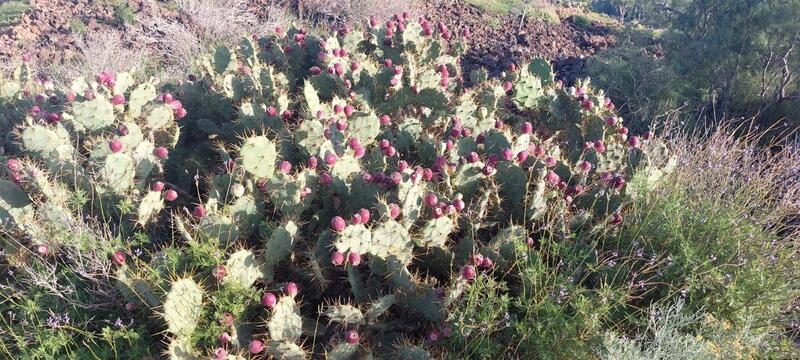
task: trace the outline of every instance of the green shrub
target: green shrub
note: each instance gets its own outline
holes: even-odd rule
[[[31,10],[31,8],[26,2],[20,1],[9,1],[0,3],[0,30],[15,24],[20,20],[20,16],[27,12]]]

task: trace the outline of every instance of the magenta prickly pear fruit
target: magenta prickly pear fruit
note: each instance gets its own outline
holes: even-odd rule
[[[479,157],[477,153],[475,152],[471,152],[467,157],[467,161],[471,163],[476,163],[479,161]]]
[[[352,63],[351,61],[350,67],[351,71],[356,71],[358,70],[360,66],[358,62],[353,61]]]
[[[218,341],[222,344],[226,344],[231,341],[232,337],[231,336],[228,332],[224,332],[218,337]]]
[[[319,75],[322,73],[322,69],[317,66],[314,66],[309,69],[309,70],[312,75]]]
[[[618,176],[613,179],[613,185],[615,189],[620,190],[625,187],[626,182],[623,176]]]
[[[461,199],[457,199],[453,201],[453,205],[456,211],[461,212],[465,207],[465,202]]]
[[[449,84],[449,78],[445,77],[440,80],[440,86],[444,88],[446,88]]]
[[[328,166],[333,166],[336,162],[338,159],[337,155],[335,153],[328,151],[325,155],[325,161]]]
[[[358,333],[354,330],[351,330],[346,333],[345,338],[346,342],[349,344],[354,345],[359,343],[360,337]]]
[[[206,210],[203,205],[199,204],[195,206],[192,212],[193,216],[197,217],[198,218],[204,218],[207,214]]]
[[[339,114],[341,114],[343,111],[343,106],[341,104],[337,104],[333,106],[334,113]]]
[[[424,168],[422,173],[424,181],[431,181],[433,178],[433,173],[432,169],[428,168]]]
[[[528,157],[528,152],[526,151],[520,151],[516,156],[517,161],[518,163],[522,163],[526,161]]]
[[[25,63],[29,63],[31,60],[31,55],[27,53],[26,53],[22,55],[22,61]]]
[[[288,295],[293,297],[297,295],[299,291],[298,288],[297,284],[293,282],[288,282],[284,287],[284,292]]]
[[[594,103],[590,100],[585,100],[581,102],[581,104],[582,108],[588,111],[592,110],[594,107]]]
[[[615,126],[617,122],[617,119],[614,117],[610,117],[606,119],[606,124],[609,126]]]
[[[470,259],[470,263],[474,265],[479,266],[483,263],[484,259],[484,256],[481,254],[474,254]]]
[[[556,158],[552,156],[549,156],[545,158],[545,166],[548,167],[553,167],[557,165],[557,160]]]
[[[348,255],[348,261],[351,265],[356,266],[360,265],[361,261],[361,255],[357,252],[350,252]]]
[[[535,246],[535,242],[533,238],[529,237],[526,240],[526,244],[528,247],[532,247]]]
[[[15,172],[22,170],[22,164],[19,160],[15,159],[8,159],[6,163],[6,166],[10,171]]]
[[[212,274],[217,281],[220,282],[224,281],[224,280],[227,275],[227,271],[224,265],[218,265],[213,269]]]
[[[647,131],[643,136],[644,141],[645,140],[649,140],[653,139],[654,135],[655,134],[651,131]]]
[[[164,194],[164,198],[168,201],[174,201],[178,198],[178,194],[175,190],[171,189]]]
[[[582,172],[588,173],[592,168],[592,164],[585,160],[580,162],[579,166]]]
[[[354,150],[354,158],[359,159],[363,158],[365,155],[365,151],[366,151],[364,147],[359,147]]]
[[[176,109],[174,113],[177,118],[183,118],[187,115],[187,111],[185,108]]]
[[[605,152],[606,148],[604,142],[600,140],[598,140],[593,143],[593,146],[596,152],[601,153],[601,154]]]
[[[163,147],[159,147],[153,150],[153,155],[162,160],[167,159],[169,151],[165,148]]]
[[[396,155],[396,150],[393,146],[389,146],[382,149],[383,154],[387,157],[392,157]]]
[[[502,150],[502,158],[507,161],[509,161],[513,159],[514,157],[513,151],[511,149],[507,148]]]
[[[444,215],[444,211],[440,208],[437,207],[432,210],[432,214],[433,218],[437,219],[440,218]]]
[[[345,257],[344,259],[344,254],[341,252],[337,251],[332,254],[331,259],[331,263],[335,266],[340,266],[344,263]]]
[[[60,121],[61,119],[60,115],[57,113],[50,113],[47,115],[47,119],[49,123],[56,123]]]
[[[267,109],[267,114],[272,117],[277,116],[277,109],[273,106],[269,106]]]
[[[508,67],[509,71],[512,72],[516,72],[517,68],[517,65],[514,63],[510,63]]]
[[[346,223],[344,219],[340,216],[335,216],[331,221],[331,228],[334,230],[339,232],[344,230],[346,226]]]
[[[270,292],[267,292],[263,294],[261,304],[268,308],[271,308],[275,306],[277,302],[277,296]]]
[[[223,348],[219,347],[214,350],[213,355],[213,360],[224,360],[226,359],[228,355],[227,351]]]
[[[343,110],[345,115],[345,116],[349,117],[353,114],[354,110],[354,108],[350,105],[346,105]]]
[[[356,213],[358,214],[354,214],[351,219],[351,223],[354,225],[358,225],[362,223],[362,219],[360,215],[360,214]]]
[[[390,204],[389,207],[389,217],[392,219],[396,219],[400,214],[401,210],[399,206],[395,204]]]
[[[377,27],[379,23],[378,20],[375,15],[371,15],[369,19],[369,23],[370,27],[375,28]]]
[[[546,175],[545,178],[546,181],[553,185],[558,185],[560,181],[560,177],[556,173],[551,170],[549,170]]]
[[[136,309],[136,304],[131,302],[127,302],[124,306],[127,312],[128,311],[132,311]]]
[[[323,185],[329,185],[331,184],[333,179],[331,175],[329,173],[325,172],[326,173],[321,174],[320,180]]]
[[[629,131],[628,130],[626,127],[620,127],[622,128],[618,129],[617,133],[621,135],[627,135]]]
[[[620,224],[623,222],[623,218],[621,214],[617,212],[612,215],[611,224],[615,226]]]
[[[362,221],[362,223],[366,223],[370,221],[371,215],[370,211],[367,209],[362,208],[362,209],[359,210],[359,213],[361,217]]]
[[[66,101],[69,102],[73,102],[76,100],[77,96],[74,92],[70,91],[65,96]]]
[[[285,174],[290,174],[292,170],[292,166],[290,162],[285,160],[284,160],[280,163],[279,167],[280,171]]]
[[[157,181],[151,184],[151,191],[158,192],[159,192],[163,191],[164,187],[165,186],[163,182]]]
[[[126,260],[126,257],[124,252],[120,251],[116,251],[112,256],[112,260],[115,264],[120,266],[125,264]]]
[[[488,257],[484,257],[484,258],[481,264],[480,263],[480,267],[488,269],[490,269],[493,267],[493,263],[492,259]]]
[[[470,265],[466,265],[468,266],[464,266],[461,270],[461,275],[464,279],[469,280],[474,280],[477,274],[475,268]]]
[[[261,353],[264,349],[264,345],[262,341],[258,340],[253,340],[249,343],[248,347],[251,354],[257,354]]]
[[[432,207],[436,206],[438,202],[437,196],[432,192],[427,193],[427,194],[424,199],[425,200],[425,204],[431,207]]]
[[[632,147],[636,148],[640,146],[641,142],[640,143],[640,138],[637,136],[633,136],[628,140],[628,144]]]
[[[111,100],[112,105],[121,105],[125,103],[125,97],[122,95],[116,95],[112,97]]]
[[[532,132],[533,128],[532,124],[529,122],[524,122],[521,127],[521,130],[520,130],[522,134],[529,134]]]
[[[506,92],[508,92],[512,90],[513,86],[512,82],[510,81],[505,81],[503,84],[503,90]]]
[[[380,124],[384,126],[387,126],[391,124],[391,118],[387,115],[381,115],[380,118]]]
[[[395,75],[400,76],[402,76],[403,72],[403,67],[398,65],[399,66],[395,66],[393,70]]]
[[[437,330],[431,330],[428,335],[428,340],[432,342],[437,342],[440,338],[440,332]]]
[[[307,163],[307,167],[311,169],[316,169],[316,168],[318,165],[318,159],[316,156],[312,156],[308,159]]]
[[[109,142],[109,149],[110,149],[112,153],[119,153],[123,148],[123,143],[118,140],[113,140]]]
[[[41,256],[47,256],[50,254],[50,250],[48,245],[44,244],[40,245],[39,244],[36,248],[37,253]]]

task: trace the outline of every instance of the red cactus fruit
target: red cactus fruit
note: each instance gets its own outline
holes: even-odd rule
[[[109,149],[110,149],[112,153],[119,153],[123,148],[123,143],[118,140],[113,140],[109,142]]]
[[[261,353],[264,349],[264,345],[262,341],[258,340],[253,340],[249,343],[248,347],[251,354],[257,354]]]
[[[163,190],[165,186],[164,183],[160,181],[157,181],[151,184],[151,191],[158,192],[164,191]]]
[[[115,264],[120,266],[125,264],[126,260],[126,256],[124,252],[120,251],[116,251],[112,256],[112,260]]]
[[[331,259],[331,263],[335,266],[340,266],[344,263],[345,257],[344,259],[344,254],[341,252],[337,251],[332,254]]]
[[[469,280],[474,280],[477,274],[475,268],[470,265],[466,265],[468,266],[464,266],[461,270],[461,275],[464,279]]]
[[[162,160],[167,159],[169,153],[168,149],[167,149],[163,147],[158,147],[153,150],[153,155]]]
[[[351,330],[346,333],[345,338],[346,342],[349,344],[354,345],[359,343],[360,337],[358,333],[354,330]]]
[[[204,218],[207,214],[206,210],[202,204],[197,204],[194,208],[192,212],[193,216],[197,217],[198,218]]]
[[[289,295],[293,297],[297,295],[299,291],[298,288],[297,284],[293,282],[288,282],[284,287],[284,292]]]
[[[274,294],[270,292],[267,292],[263,294],[261,304],[268,308],[271,308],[275,306],[277,302],[277,298]]]
[[[351,251],[348,255],[348,261],[351,265],[356,266],[360,265],[361,261],[361,255],[357,252],[355,252]]]
[[[175,190],[171,189],[164,194],[164,198],[168,201],[174,201],[178,198],[178,194]]]

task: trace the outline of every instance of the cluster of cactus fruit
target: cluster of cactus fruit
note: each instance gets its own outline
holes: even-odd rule
[[[49,89],[34,97],[23,85],[3,85],[2,96],[30,106],[23,118],[15,120],[13,136],[7,143],[6,180],[0,180],[0,214],[14,233],[31,235],[31,246],[52,245],[27,224],[59,224],[84,212],[120,219],[122,234],[144,227],[169,227],[179,239],[131,262],[120,248],[109,255],[117,267],[117,281],[128,310],[160,315],[168,334],[166,352],[175,359],[237,359],[268,354],[277,358],[303,358],[321,354],[334,359],[371,357],[388,352],[400,358],[429,358],[439,340],[451,335],[446,311],[476,277],[514,273],[516,260],[533,250],[543,220],[556,218],[562,226],[555,233],[608,231],[623,221],[619,210],[638,189],[654,185],[674,164],[666,147],[649,134],[629,135],[608,98],[584,81],[568,87],[555,80],[546,60],[511,66],[500,78],[490,79],[481,70],[468,75],[468,88],[458,60],[466,48],[446,27],[400,14],[383,24],[371,18],[364,32],[344,28],[327,38],[317,38],[299,29],[277,29],[270,36],[246,38],[234,48],[220,48],[197,61],[195,74],[168,93],[157,93],[155,81],[136,84],[128,74],[101,74],[93,81],[80,79],[64,92]],[[193,264],[180,273],[163,260],[169,249],[200,248],[209,244],[218,250],[217,263]],[[174,188],[190,160],[205,167],[206,182],[197,186],[200,198],[179,199]],[[185,154],[213,154],[204,158],[171,158],[173,173],[162,164],[173,148]],[[87,193],[91,200],[77,207],[71,202],[75,192]],[[236,306],[219,301],[223,293],[241,295]],[[197,334],[211,327],[219,333],[212,341]],[[4,83],[22,84],[22,75]]]

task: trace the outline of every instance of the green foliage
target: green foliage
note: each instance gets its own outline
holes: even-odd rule
[[[31,10],[31,8],[26,2],[22,1],[8,1],[0,4],[0,29],[6,28],[15,24],[19,21],[21,16],[25,13]]]
[[[25,64],[1,83],[4,120],[12,130],[0,199],[0,213],[14,219],[2,234],[5,267],[25,271],[10,282],[3,307],[33,319],[55,308],[83,321],[71,340],[58,331],[24,342],[39,352],[22,358],[74,357],[72,347],[103,337],[95,352],[110,358],[118,343],[129,342],[132,355],[152,356],[159,352],[181,359],[207,358],[222,349],[232,356],[263,344],[261,355],[279,358],[387,356],[402,358],[502,358],[513,352],[537,358],[588,358],[599,355],[607,333],[626,334],[640,326],[650,302],[668,303],[682,287],[691,291],[687,304],[692,310],[704,308],[736,327],[756,291],[790,294],[790,278],[762,279],[767,263],[718,236],[723,233],[744,245],[744,233],[767,238],[767,222],[745,223],[741,214],[719,201],[692,207],[696,199],[680,191],[683,167],[664,140],[629,132],[602,92],[585,80],[567,88],[555,80],[549,62],[536,59],[494,80],[475,72],[473,87],[464,87],[458,58],[467,50],[459,40],[440,41],[447,29],[422,30],[432,25],[404,19],[405,31],[384,26],[318,37],[295,28],[219,48],[195,60],[194,76],[179,84],[159,84],[155,79],[140,84],[127,74],[100,74],[96,80],[77,79],[69,89],[49,89],[30,81]],[[750,264],[731,274],[737,282],[733,287],[722,274],[731,270],[702,263],[709,251],[746,256]],[[644,243],[661,258],[674,253],[676,266],[664,270],[660,284],[640,283],[662,269],[636,254]],[[88,317],[93,305],[102,316],[125,318],[111,333]],[[756,302],[759,324],[775,318],[782,304]],[[12,353],[22,346],[16,336],[0,343]],[[30,331],[29,325],[11,318],[14,332]],[[697,223],[710,210],[720,222]],[[781,267],[790,265],[791,254],[781,253]],[[165,159],[153,151],[161,147],[172,150]],[[175,190],[179,199],[167,198],[167,190]],[[49,99],[37,102],[34,93]]]

